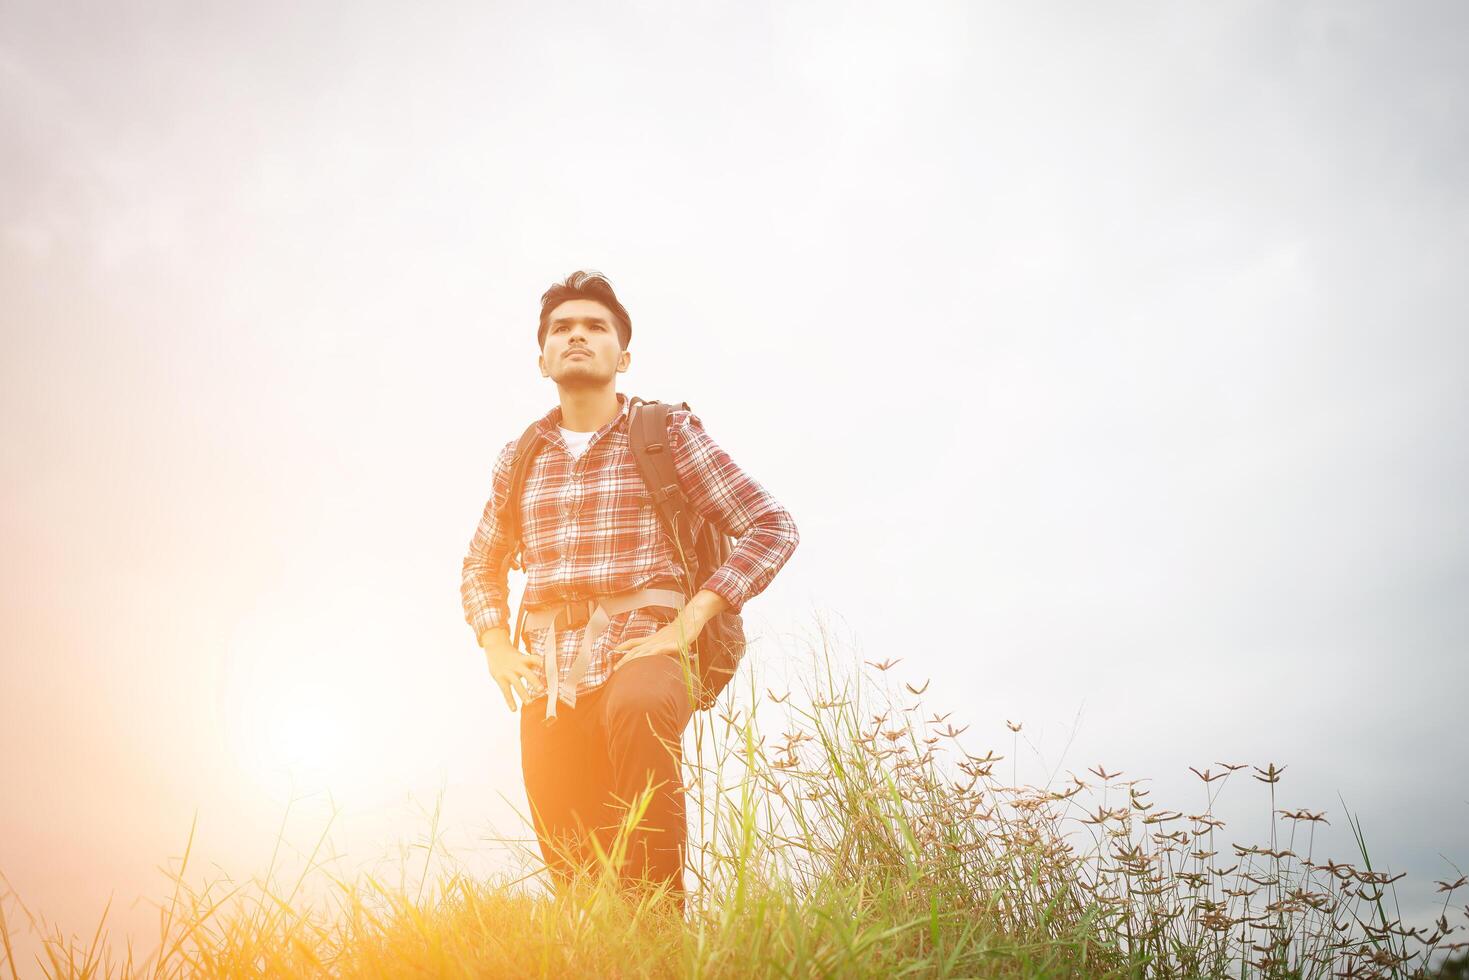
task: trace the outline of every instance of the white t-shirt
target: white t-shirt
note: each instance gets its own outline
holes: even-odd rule
[[[557,426],[573,458],[577,458],[585,451],[594,432],[576,432]]]

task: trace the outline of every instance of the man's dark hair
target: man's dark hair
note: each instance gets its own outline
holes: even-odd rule
[[[542,295],[538,334],[538,346],[543,349],[551,312],[561,303],[574,299],[587,299],[596,301],[606,306],[613,315],[621,348],[625,350],[629,347],[632,331],[630,318],[625,308],[617,298],[609,281],[600,272],[581,270],[571,274],[562,282],[554,284]]]

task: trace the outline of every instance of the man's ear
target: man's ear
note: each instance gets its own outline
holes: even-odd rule
[[[549,377],[545,362],[544,355],[538,355],[538,366],[543,377]]]
[[[630,352],[625,350],[620,353],[617,369],[618,373],[625,373],[628,369],[630,362]]]

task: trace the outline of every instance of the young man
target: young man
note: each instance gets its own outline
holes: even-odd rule
[[[666,883],[682,905],[685,823],[680,738],[693,710],[680,653],[721,610],[736,611],[766,587],[795,550],[800,536],[790,514],[706,434],[698,416],[678,408],[670,413],[668,444],[682,490],[699,517],[738,539],[727,560],[692,596],[685,596],[683,567],[639,473],[629,445],[628,400],[613,384],[629,368],[630,318],[605,277],[578,271],[542,296],[538,336],[540,373],[556,382],[560,404],[536,423],[545,440],[527,474],[519,510],[526,584],[522,603],[528,654],[510,642],[506,578],[511,535],[498,518],[509,492],[511,461],[519,438],[506,443],[493,468],[493,489],[463,563],[461,592],[465,614],[510,711],[522,702],[520,730],[523,776],[541,852],[558,881],[594,864],[593,837],[607,852],[626,805],[652,785],[649,806],[629,841],[621,876],[630,882]]]

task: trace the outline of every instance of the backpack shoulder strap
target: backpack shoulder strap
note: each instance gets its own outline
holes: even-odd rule
[[[631,415],[629,433],[631,450],[643,480],[663,523],[681,554],[681,561],[692,589],[694,544],[691,535],[684,533],[690,522],[679,519],[687,511],[687,502],[679,482],[668,439],[668,417],[673,408],[688,410],[687,403],[672,404],[658,401],[649,402],[638,399],[630,407]]]
[[[510,546],[507,555],[508,567],[520,570],[523,566],[521,558],[520,517],[519,503],[533,459],[546,442],[540,435],[538,423],[533,422],[524,431],[517,444],[511,465],[509,490],[498,520],[508,531]]]

